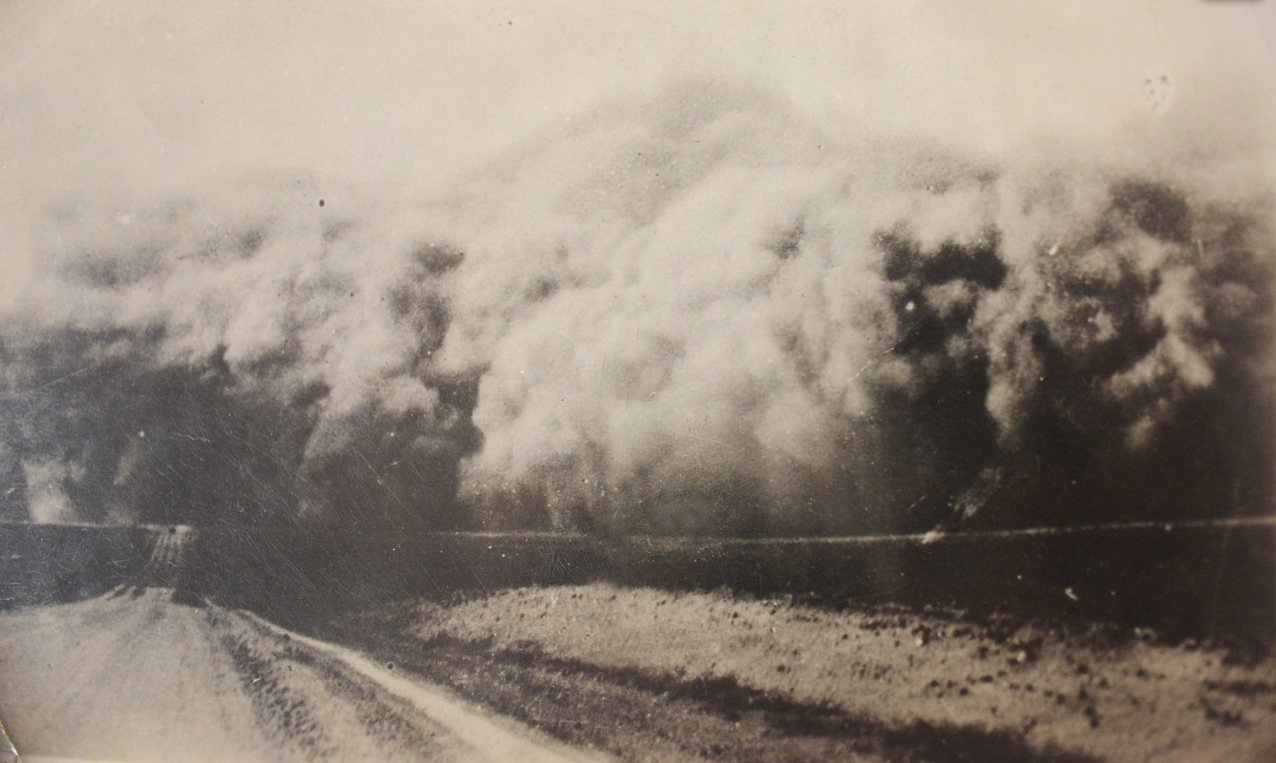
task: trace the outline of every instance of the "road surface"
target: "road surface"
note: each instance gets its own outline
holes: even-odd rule
[[[553,763],[599,759],[568,748],[507,719],[496,718],[358,653],[294,634],[247,614],[212,606],[188,606],[172,602],[170,587],[152,586],[122,587],[105,596],[80,602],[0,613],[0,714],[20,754],[27,756],[134,761],[360,761],[543,761]],[[174,551],[160,542],[154,555],[161,566]]]

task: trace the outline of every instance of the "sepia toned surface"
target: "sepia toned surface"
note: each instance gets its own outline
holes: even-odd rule
[[[0,12],[0,715],[20,754],[107,760],[317,759],[774,760],[1263,760],[1276,750],[1276,436],[1273,342],[1274,79],[1268,6],[1225,2],[1068,6],[816,3],[235,5],[12,3]]]

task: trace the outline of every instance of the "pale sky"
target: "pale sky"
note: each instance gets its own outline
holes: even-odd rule
[[[75,0],[0,0],[0,202],[24,206],[67,193],[190,183],[207,174],[298,172],[418,186],[481,161],[609,96],[651,93],[674,76],[710,74],[762,84],[779,92],[826,129],[926,133],[955,144],[995,153],[1011,150],[1027,135],[1046,133],[1098,144],[1117,132],[1225,135],[1227,142],[1264,141],[1271,128],[1273,81],[1271,3],[1138,0],[1130,3],[914,2],[875,3],[732,0],[685,2],[618,0],[334,3],[303,0],[208,3]],[[1142,89],[1148,79],[1169,84],[1150,94]]]

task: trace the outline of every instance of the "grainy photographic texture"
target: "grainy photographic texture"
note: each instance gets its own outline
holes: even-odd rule
[[[1276,223],[1274,15],[1265,3],[663,3],[11,3],[0,10],[0,717],[23,759],[172,760],[1064,761],[1269,760],[1276,755],[1276,382],[1273,287]]]

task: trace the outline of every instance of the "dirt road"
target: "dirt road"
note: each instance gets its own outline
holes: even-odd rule
[[[71,604],[32,608],[0,614],[0,712],[19,752],[26,756],[138,761],[288,761],[303,760],[450,761],[516,760],[552,763],[600,759],[566,748],[531,730],[473,708],[434,688],[352,651],[296,635],[251,616],[213,606],[193,607],[172,602],[171,588],[120,588],[106,596]]]
[[[158,527],[145,548],[149,559],[119,587],[97,598],[0,612],[0,715],[24,757],[136,761],[584,761],[609,756],[634,763],[790,761],[1080,763],[1221,760],[1268,761],[1276,751],[1276,660],[1194,641],[1165,641],[1149,630],[888,605],[842,609],[716,591],[684,592],[594,583],[510,588],[440,598],[363,596],[315,613],[285,587],[274,589],[269,607],[199,584],[192,530]],[[261,606],[259,612],[286,612],[293,631],[234,606]]]

